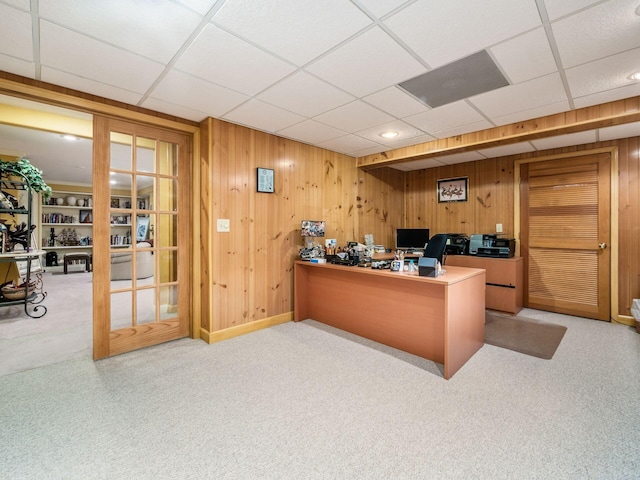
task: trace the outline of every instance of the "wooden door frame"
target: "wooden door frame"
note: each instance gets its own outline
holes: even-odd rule
[[[521,159],[514,162],[514,235],[516,239],[516,255],[520,256],[521,232],[520,199],[521,165],[526,164],[545,161],[567,159],[605,153],[610,154],[610,238],[609,242],[610,254],[610,320],[631,325],[625,319],[620,317],[618,306],[618,287],[619,283],[618,272],[618,205],[619,201],[618,188],[618,147],[604,147],[601,148]],[[528,271],[523,273],[527,275]]]

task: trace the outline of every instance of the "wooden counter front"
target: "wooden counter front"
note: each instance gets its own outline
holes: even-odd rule
[[[294,321],[312,319],[395,348],[444,364],[444,378],[449,379],[484,344],[485,292],[485,270],[447,266],[446,274],[438,277],[421,277],[416,273],[403,272],[295,261]]]

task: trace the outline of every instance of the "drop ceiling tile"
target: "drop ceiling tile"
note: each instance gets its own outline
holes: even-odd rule
[[[439,161],[447,165],[451,165],[486,159],[476,151],[469,151],[456,154],[449,155],[445,155],[437,158]]]
[[[31,15],[23,11],[4,5],[0,4],[0,33],[2,40],[0,43],[0,53],[23,60],[29,61],[33,61],[33,47],[32,36]]]
[[[584,144],[597,142],[596,130],[589,130],[591,131],[586,131],[563,135],[533,140],[531,142],[537,150],[544,150]]]
[[[394,143],[407,140],[411,140],[424,135],[424,132],[400,120],[396,120],[388,123],[384,123],[373,127],[356,132],[357,135],[383,145],[390,145]],[[381,132],[394,131],[399,134],[393,138],[385,138],[380,136]]]
[[[356,152],[369,148],[375,148],[379,147],[376,143],[355,135],[347,135],[319,143],[319,147],[349,155],[356,157]]]
[[[104,42],[166,64],[172,58],[202,20],[201,16],[190,10],[173,2],[165,1],[155,1],[151,8],[146,2],[125,0],[111,0],[107,2],[79,2],[74,0],[39,1],[39,11],[42,18]]]
[[[277,2],[257,2],[253,0],[235,0],[226,2],[211,20],[216,24],[254,43],[299,66],[303,65],[344,41],[373,22],[352,3],[341,0],[310,1],[302,2],[298,0],[281,0]]]
[[[569,111],[571,109],[568,101],[567,100],[539,107],[512,113],[492,118],[492,122],[497,126],[501,126],[513,123],[534,119],[545,116]]]
[[[415,145],[422,143],[430,142],[431,141],[436,140],[436,138],[432,136],[427,134],[423,134],[412,138],[408,138],[394,142],[388,143],[385,148],[389,148],[392,149]]]
[[[574,104],[576,108],[581,108],[628,98],[636,96],[640,96],[640,82],[615,89],[581,97],[574,98]]]
[[[329,125],[349,133],[353,133],[359,131],[394,120],[391,116],[361,101],[356,101],[314,117],[316,121]]]
[[[602,0],[545,0],[544,2],[547,12],[548,18],[552,21],[564,16],[580,10],[600,1]]]
[[[391,30],[433,68],[443,65],[476,52],[541,25],[541,21],[534,1],[526,0],[496,0],[489,2],[480,2],[476,0],[460,0],[453,2],[438,2],[434,0],[428,0],[414,3],[384,21]]]
[[[337,49],[307,67],[308,71],[358,97],[364,96],[391,86],[420,74],[424,73],[428,70],[378,26],[374,27]]]
[[[62,86],[84,92],[134,105],[142,98],[142,94],[130,91],[124,88],[115,87],[104,83],[70,73],[60,71],[44,66],[41,69],[41,80],[53,84]]]
[[[544,28],[540,27],[524,34],[494,46],[489,51],[503,72],[513,85],[558,71]]]
[[[217,0],[177,0],[177,2],[191,9],[196,11],[199,15],[205,15],[213,6]]]
[[[419,101],[414,97],[406,93],[403,89],[393,86],[367,96],[363,98],[364,101],[396,117],[401,118],[421,113],[429,110],[431,108]]]
[[[343,136],[347,133],[345,132],[334,128],[311,120],[307,120],[278,131],[277,134],[280,135],[307,143],[315,144],[335,138]]]
[[[277,132],[304,120],[304,117],[254,99],[252,99],[224,115],[223,119],[228,121],[249,126],[256,129],[271,133]]]
[[[299,71],[269,88],[257,96],[258,99],[308,117],[312,117],[355,100],[354,97],[303,71]]]
[[[432,132],[433,136],[439,139],[451,137],[465,134],[494,127],[494,125],[488,121],[483,119],[476,122]]]
[[[603,128],[599,129],[599,141],[605,141],[624,138],[640,137],[640,122],[634,122],[626,124]]]
[[[122,88],[139,93],[144,93],[163,70],[163,66],[158,63],[87,37],[44,21],[40,25],[41,65],[47,66],[109,85]]]
[[[640,47],[640,16],[635,14],[635,10],[638,6],[637,0],[611,0],[551,24],[564,68],[569,68],[629,49]]]
[[[200,122],[211,116],[210,113],[202,111],[192,108],[174,104],[156,98],[150,97],[145,99],[140,106],[159,112],[185,119]]]
[[[207,25],[176,63],[175,67],[183,71],[199,77],[205,80],[248,95],[254,95],[281,79],[295,70],[293,66],[212,25]]]
[[[555,73],[546,76],[478,95],[470,98],[471,103],[491,119],[502,116],[536,108],[567,100],[564,88],[559,74]]]
[[[640,47],[636,49],[622,53],[566,70],[566,76],[571,92],[574,97],[581,97],[638,83],[638,80],[630,80],[628,77],[633,73],[640,70]]]
[[[478,150],[478,153],[487,158],[496,158],[506,156],[536,151],[529,141],[515,144],[506,145]]]
[[[239,93],[175,70],[168,73],[150,95],[152,98],[193,110],[206,112],[213,117],[220,117],[248,100],[248,96]]]
[[[4,55],[0,53],[0,70],[22,76],[30,78],[35,78],[35,63],[29,61],[23,60],[18,59],[10,56]]]
[[[413,171],[425,169],[438,167],[447,165],[436,158],[430,158],[426,159],[390,165],[390,167],[398,170],[407,171]]]
[[[379,18],[381,18],[393,10],[397,8],[406,2],[406,0],[361,0],[358,2],[374,15]]]
[[[434,135],[434,132],[440,132],[479,122],[487,122],[484,118],[466,102],[462,100],[415,115],[404,118],[404,121],[414,126],[427,133]]]
[[[10,5],[21,9],[25,11],[30,11],[30,0],[5,0],[5,4],[6,3]]]
[[[361,157],[376,154],[384,151],[388,149],[389,148],[381,145],[377,145],[372,147],[361,149],[363,150],[357,150],[350,153],[353,156],[357,158],[357,157]]]

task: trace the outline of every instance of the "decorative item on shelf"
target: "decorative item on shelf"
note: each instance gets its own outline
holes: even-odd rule
[[[66,201],[68,206],[76,206],[77,198],[74,196],[68,196],[66,199]]]
[[[87,204],[86,206],[90,208],[92,208],[92,198],[88,198],[87,200]]]
[[[56,204],[59,206],[65,205],[64,204],[64,199],[61,197],[59,197],[54,200],[56,200]]]
[[[83,207],[85,204],[85,200],[83,199],[77,199],[76,205],[80,207]]]
[[[11,225],[8,229],[5,244],[4,252],[10,252],[14,251],[16,244],[20,244],[25,250],[29,251],[29,241],[30,233],[27,228],[27,224],[23,222],[19,225]],[[31,225],[31,232],[36,229],[36,225]]]
[[[80,242],[79,237],[75,229],[71,229],[64,228],[57,238],[58,242],[63,246],[78,246]]]

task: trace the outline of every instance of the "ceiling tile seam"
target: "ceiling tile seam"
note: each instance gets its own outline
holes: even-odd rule
[[[600,0],[600,1],[593,3],[569,12],[553,20],[553,23],[563,20],[575,15],[591,9],[598,6],[608,2],[611,0]],[[546,4],[545,6],[545,13],[546,11]]]
[[[569,110],[575,110],[575,104],[571,92],[565,70],[563,66],[561,58],[557,44],[544,2],[544,0],[536,0],[537,7],[540,15],[547,39],[553,55],[557,70],[561,80],[569,105]]]
[[[41,75],[40,47],[39,8],[39,0],[30,0],[30,9],[32,32],[32,44],[34,68],[34,79],[40,81],[42,80]]]
[[[202,32],[204,28],[208,25],[210,21],[226,1],[227,0],[222,0],[216,2],[202,19],[189,36],[176,52],[165,66],[163,70],[156,78],[138,102],[136,106],[141,106],[151,95],[151,94],[168,74],[180,58]]]

